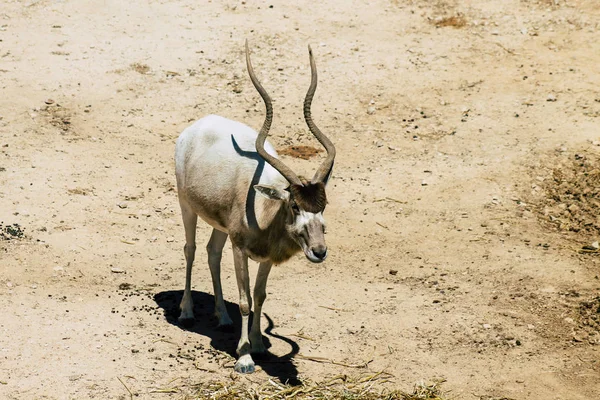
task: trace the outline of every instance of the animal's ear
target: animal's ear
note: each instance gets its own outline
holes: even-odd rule
[[[271,186],[265,185],[254,185],[254,189],[260,194],[269,199],[276,200],[285,201],[289,201],[290,194],[288,191],[279,189]]]

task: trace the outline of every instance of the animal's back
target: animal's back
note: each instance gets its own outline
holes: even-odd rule
[[[185,200],[197,214],[214,227],[227,232],[228,219],[233,208],[241,202],[245,202],[246,195],[256,174],[260,173],[259,183],[285,188],[288,182],[273,168],[262,160],[256,151],[255,144],[257,133],[245,124],[214,115],[210,115],[199,120],[182,132],[176,143],[175,160],[178,191],[180,198]],[[267,141],[265,148],[270,154],[277,156],[274,149]],[[261,168],[257,171],[260,162]]]

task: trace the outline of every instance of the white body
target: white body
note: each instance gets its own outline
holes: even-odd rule
[[[260,162],[262,168],[258,180],[255,175],[259,162],[255,147],[257,133],[251,128],[244,124],[215,115],[210,115],[199,120],[182,132],[177,141],[175,154],[176,174],[179,195],[186,197],[193,194],[201,197],[186,199],[194,212],[214,228],[229,234],[228,221],[213,219],[215,210],[222,210],[223,217],[238,212],[246,219],[245,210],[245,198],[238,198],[238,190],[253,190],[251,186],[259,183],[284,189],[289,185],[286,179],[268,163]],[[257,219],[263,216],[266,202],[273,202],[259,195],[256,200],[255,211],[261,214]],[[265,150],[276,157],[276,152],[270,142],[265,142]],[[270,219],[265,215],[265,224]],[[244,224],[248,224],[248,220],[243,220]],[[239,210],[241,205],[244,209]]]

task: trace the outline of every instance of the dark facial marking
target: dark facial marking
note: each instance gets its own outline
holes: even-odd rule
[[[324,211],[327,202],[324,183],[319,182],[315,184],[309,183],[303,186],[301,185],[291,185],[289,189],[292,197],[292,201],[295,201],[300,209],[313,213],[318,213]]]

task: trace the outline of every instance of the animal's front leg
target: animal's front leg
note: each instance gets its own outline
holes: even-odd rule
[[[242,321],[241,334],[237,349],[239,357],[234,368],[236,372],[243,373],[252,373],[255,369],[255,365],[250,354],[251,346],[248,335],[249,319],[250,310],[252,305],[252,299],[250,295],[248,265],[248,257],[233,243],[233,249],[235,269],[239,294],[239,305]]]
[[[254,311],[251,329],[249,336],[251,344],[251,352],[254,354],[266,353],[266,349],[264,345],[261,330],[260,323],[262,311],[262,306],[266,298],[266,287],[268,276],[270,272],[272,264],[269,260],[266,262],[261,262],[259,268],[254,289]]]

